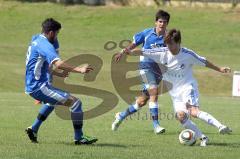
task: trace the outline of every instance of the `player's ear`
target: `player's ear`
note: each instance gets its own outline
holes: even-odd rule
[[[54,31],[49,31],[49,35],[52,36],[54,35]]]
[[[54,35],[54,31],[50,31],[47,33],[48,37],[53,37]]]

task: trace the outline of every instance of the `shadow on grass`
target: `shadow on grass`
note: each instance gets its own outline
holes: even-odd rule
[[[110,147],[123,148],[127,148],[127,146],[125,145],[116,144],[108,143],[101,143],[97,144],[97,143],[93,146],[102,147]]]
[[[107,143],[97,143],[89,145],[76,145],[72,142],[66,142],[60,141],[62,142],[56,142],[56,144],[62,144],[70,146],[84,146],[99,147],[107,147],[122,148],[126,148],[129,146],[119,144]],[[130,145],[133,146],[138,146],[136,145]]]
[[[163,136],[168,135],[176,135],[180,134],[181,131],[176,131],[178,132],[172,131],[167,131],[167,130],[164,132],[159,134],[155,134],[153,129],[151,130],[150,128],[149,130],[145,130],[145,132],[146,132],[153,135],[157,136],[162,135],[160,136],[165,135]]]
[[[240,148],[240,143],[219,143],[215,142],[211,142],[207,145],[214,146],[220,146],[227,147],[236,148]]]

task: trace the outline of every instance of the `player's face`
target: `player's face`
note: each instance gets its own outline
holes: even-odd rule
[[[155,22],[156,28],[160,31],[165,31],[168,24],[168,21],[165,19],[159,18],[161,19],[159,19]]]
[[[176,41],[171,40],[171,42],[167,44],[167,46],[171,53],[174,55],[178,54],[180,49],[180,44],[175,42]]]

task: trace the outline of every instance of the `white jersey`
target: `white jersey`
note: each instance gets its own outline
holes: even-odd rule
[[[193,76],[192,68],[194,64],[195,65],[206,66],[206,60],[205,58],[200,56],[193,51],[186,48],[181,48],[179,53],[176,55],[172,55],[168,48],[164,48],[154,49],[144,50],[143,53],[144,56],[147,56],[154,60],[158,63],[164,67],[160,66],[163,74],[163,80],[164,80],[171,83],[172,84],[172,88],[169,92],[171,96],[178,96],[180,92],[181,93],[183,89],[188,89],[189,87],[193,87],[197,88],[197,82]]]

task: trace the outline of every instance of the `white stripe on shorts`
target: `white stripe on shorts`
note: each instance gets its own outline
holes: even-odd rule
[[[44,86],[40,89],[44,95],[45,95],[58,101],[59,102],[63,103],[66,102],[67,99],[64,97],[58,94],[50,89],[45,85],[46,86]]]

